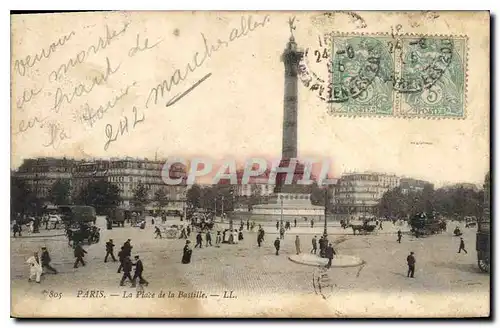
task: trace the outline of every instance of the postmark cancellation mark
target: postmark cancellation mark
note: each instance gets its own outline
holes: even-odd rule
[[[350,33],[331,33],[319,39],[320,48],[316,49],[308,49],[299,67],[300,77],[305,86],[318,94],[319,98],[328,103],[328,112],[333,115],[348,116],[383,116],[408,118],[455,119],[462,119],[466,117],[467,69],[467,36],[429,35],[418,35],[406,34],[402,35]]]

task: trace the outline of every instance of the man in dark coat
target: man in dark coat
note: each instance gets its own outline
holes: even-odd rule
[[[183,253],[182,262],[184,264],[186,264],[190,263],[191,259],[192,251],[189,245],[191,241],[187,240],[186,239],[186,243],[183,249]]]
[[[467,252],[465,248],[465,244],[463,238],[460,238],[460,243],[458,253],[462,253],[461,252],[462,249],[467,255]]]
[[[198,248],[196,247],[202,248],[202,238],[201,231],[199,231],[196,237],[196,243],[194,248]]]
[[[250,222],[248,218],[246,223],[247,231],[250,230]]]
[[[130,242],[131,242],[131,239],[127,239],[123,246],[124,255],[130,257],[131,255],[131,251],[133,247]]]
[[[133,287],[134,285],[134,281],[132,278],[130,273],[132,269],[133,264],[132,263],[129,256],[125,256],[122,263],[123,269],[123,275],[120,282],[120,286],[124,286],[125,279],[127,279],[128,278],[131,282]]]
[[[208,245],[212,246],[211,237],[211,235],[210,230],[207,230],[206,235],[206,247],[210,246]]]
[[[161,230],[160,231],[159,227],[155,226],[155,239],[159,238],[162,239]]]
[[[398,240],[397,238],[398,243],[401,243],[402,234],[401,230],[398,230],[397,235],[398,233]]]
[[[122,246],[120,251],[118,252],[118,256],[120,263],[120,265],[117,271],[117,273],[121,273],[121,269],[123,268],[123,262],[126,255],[124,251],[124,246]]]
[[[83,249],[80,243],[77,243],[74,250],[74,255],[76,259],[74,264],[74,268],[76,268],[78,267],[78,263],[80,263],[84,266],[85,266],[85,262],[84,262],[83,258],[87,252]]]
[[[326,248],[324,236],[321,236],[318,242],[319,244],[320,252],[320,256],[322,257],[324,256],[324,252],[325,246]]]
[[[279,225],[280,225],[278,220],[276,223],[276,229],[279,230]]]
[[[416,261],[414,256],[414,252],[410,252],[410,256],[409,254],[407,258],[408,270],[407,277],[409,277],[414,278],[414,274]]]
[[[45,268],[51,271],[55,274],[57,274],[57,270],[53,268],[50,264],[51,260],[48,250],[47,251],[46,247],[42,247],[42,251],[41,260],[42,268]]]
[[[326,247],[325,252],[325,254],[328,259],[328,262],[326,266],[328,268],[330,268],[332,264],[332,260],[334,255],[336,255],[336,253],[333,248],[332,244],[331,243]]]
[[[280,241],[279,237],[277,237],[274,243],[274,244],[276,251],[276,255],[279,255],[280,245]]]
[[[295,217],[294,222],[294,227],[297,227],[297,220]]]
[[[115,261],[116,263],[116,259],[113,253],[114,247],[113,240],[111,239],[107,242],[106,243],[106,254],[104,260],[105,264],[107,262],[108,256],[112,256],[111,257],[114,263]]]
[[[133,278],[132,287],[135,287],[137,278],[139,278],[139,284],[148,286],[148,281],[143,278],[142,275],[144,269],[143,266],[142,261],[140,260],[138,255],[135,256],[136,263],[132,265],[136,266],[135,267],[135,270]]]
[[[312,253],[316,254],[317,252],[317,238],[315,235],[314,238],[312,240],[312,249],[310,253]]]

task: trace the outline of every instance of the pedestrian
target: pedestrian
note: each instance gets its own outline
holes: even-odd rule
[[[84,262],[83,258],[87,252],[84,250],[80,243],[77,243],[74,250],[74,256],[76,259],[74,264],[74,268],[76,268],[78,267],[78,263],[80,263],[84,266],[85,266],[85,262]]]
[[[151,222],[151,223],[154,227],[155,223],[155,217],[152,217]]]
[[[324,236],[321,236],[318,242],[320,251],[320,255],[323,256],[324,252],[325,245],[324,240],[325,242]]]
[[[300,245],[300,239],[298,235],[297,234],[295,241],[296,252],[298,256],[301,252]]]
[[[312,218],[310,222],[311,228],[315,227],[314,226],[314,221]]]
[[[34,252],[34,255],[29,258],[26,263],[30,264],[30,270],[29,281],[33,281],[34,278],[36,282],[36,283],[40,283],[41,275],[43,270],[42,268],[40,259],[37,252]]]
[[[68,226],[66,229],[66,236],[68,239],[68,246],[71,246],[71,241],[73,237],[73,232]]]
[[[186,231],[187,233],[187,237],[186,238],[190,237],[191,232],[191,228],[190,225],[187,225]]]
[[[246,222],[247,231],[250,230],[250,223],[248,218]]]
[[[280,239],[277,237],[274,243],[274,244],[276,251],[276,255],[279,255],[280,245]]]
[[[465,248],[465,244],[463,238],[460,238],[460,243],[458,253],[462,253],[461,252],[462,249],[467,255],[467,252]]]
[[[276,224],[276,230],[279,230],[279,221],[277,221]]]
[[[325,254],[328,259],[328,262],[326,266],[328,268],[330,268],[332,264],[332,260],[334,255],[336,255],[336,252],[335,252],[331,243],[329,243],[325,250]]]
[[[18,224],[17,221],[16,221],[13,226],[13,237],[16,238],[16,232],[20,238],[21,236],[21,225]]]
[[[244,239],[243,234],[244,233],[240,230],[238,233],[238,241],[242,241]]]
[[[162,239],[161,230],[160,231],[159,227],[155,226],[155,239],[159,238]]]
[[[116,259],[113,253],[114,249],[113,239],[109,239],[108,243],[107,241],[105,246],[106,248],[106,254],[104,260],[105,264],[107,262],[108,256],[112,256],[111,257],[114,263],[115,261],[116,263]]]
[[[315,235],[312,240],[312,248],[310,253],[318,254],[317,253],[317,238]]]
[[[397,235],[398,233],[398,240],[397,238],[398,243],[401,243],[402,234],[401,230],[398,230]]]
[[[281,226],[280,233],[280,239],[284,239],[285,229],[282,227]]]
[[[221,241],[221,231],[219,231],[221,230],[217,231],[216,240],[216,247],[220,247]]]
[[[197,234],[196,239],[196,243],[194,248],[198,248],[196,247],[202,248],[202,237],[201,232],[200,230]]]
[[[415,265],[416,261],[414,256],[414,252],[410,252],[410,256],[409,254],[407,258],[408,270],[407,277],[415,278],[414,277]]]
[[[183,249],[183,254],[181,263],[186,264],[190,263],[191,260],[192,250],[189,246],[190,242],[189,240],[186,240],[186,243]]]
[[[131,251],[133,247],[132,245],[131,247],[131,239],[127,239],[123,246],[124,255],[130,257],[131,255]]]
[[[206,235],[206,247],[210,246],[208,245],[212,246],[211,237],[211,235],[210,230],[207,230]]]
[[[295,217],[294,222],[294,227],[297,227],[297,220]]]
[[[133,264],[135,267],[134,275],[132,279],[132,287],[135,287],[137,278],[139,278],[139,284],[148,286],[148,281],[143,278],[142,275],[144,269],[143,266],[142,262],[139,258],[139,255],[136,255],[135,258],[136,263]]]
[[[133,264],[132,263],[129,256],[127,254],[124,258],[122,265],[123,267],[123,274],[119,284],[120,286],[124,286],[124,283],[126,279],[129,279],[133,287],[135,285],[130,273],[131,273]]]
[[[179,239],[187,239],[188,237],[186,233],[186,228],[182,227],[181,229],[181,233]],[[188,227],[189,229],[189,226]]]
[[[118,269],[117,273],[121,273],[121,269],[123,268],[123,263],[124,259],[126,256],[125,252],[124,251],[124,247],[122,246],[120,251],[118,252],[118,256],[120,263],[120,265]]]
[[[259,230],[257,239],[258,247],[261,247],[261,244],[263,240],[263,236],[262,235],[261,230]]]
[[[48,251],[46,247],[42,247],[42,253],[41,257],[42,269],[45,268],[51,271],[55,274],[59,273],[57,271],[57,270],[50,265],[51,259]]]

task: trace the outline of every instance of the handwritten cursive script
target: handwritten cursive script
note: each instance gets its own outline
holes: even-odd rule
[[[58,47],[62,47],[67,42],[76,34],[73,30],[69,34],[59,38],[57,42],[54,42],[49,46],[47,51],[44,47],[38,55],[38,53],[31,57],[30,55],[26,56],[24,60],[16,60],[14,64],[14,69],[20,76],[25,76],[27,67],[31,68],[44,59],[48,59],[52,54]]]
[[[145,106],[148,108],[151,103],[156,105],[159,101],[159,97],[164,98],[165,94],[171,90],[173,86],[179,85],[183,81],[199,67],[201,67],[206,60],[211,57],[213,53],[218,51],[223,46],[228,47],[230,43],[244,36],[260,27],[263,27],[271,20],[268,14],[259,22],[254,22],[252,15],[241,17],[241,25],[240,29],[236,28],[232,29],[227,39],[218,39],[216,43],[209,46],[207,39],[203,33],[201,33],[204,45],[204,49],[203,53],[197,52],[194,53],[191,62],[187,63],[184,70],[176,69],[172,75],[150,90]],[[172,105],[172,101],[168,100],[169,105]]]
[[[60,65],[57,69],[52,71],[49,75],[49,81],[53,82],[59,79],[63,76],[72,68],[84,62],[91,53],[96,54],[102,50],[107,48],[111,43],[126,32],[130,24],[131,23],[127,22],[120,31],[110,30],[106,24],[106,33],[105,37],[99,37],[96,45],[92,45],[86,50],[82,50],[78,52],[74,58],[69,59],[69,61]]]
[[[108,57],[106,57],[106,72],[92,78],[92,81],[91,85],[87,86],[85,84],[81,83],[74,88],[70,96],[62,91],[60,87],[57,89],[56,94],[54,99],[55,101],[54,106],[50,109],[58,113],[63,103],[71,104],[75,97],[80,97],[83,95],[89,94],[93,90],[96,85],[100,85],[106,82],[110,76],[118,71],[120,67],[120,63],[116,68],[112,68],[110,61]]]

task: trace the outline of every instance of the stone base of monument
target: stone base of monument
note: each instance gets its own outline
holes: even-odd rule
[[[323,267],[327,265],[329,259],[319,257],[318,255],[305,253],[302,253],[298,255],[292,255],[288,257],[290,261],[299,264],[319,267]],[[354,267],[362,265],[364,262],[359,258],[355,256],[345,255],[335,255],[332,261],[331,267]]]

